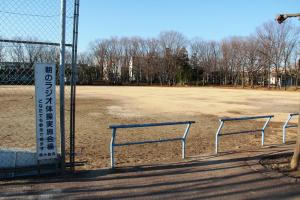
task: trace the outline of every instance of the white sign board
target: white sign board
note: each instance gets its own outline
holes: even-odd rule
[[[56,69],[55,64],[37,63],[35,66],[35,95],[36,117],[36,132],[37,152],[37,156],[38,160],[52,159],[57,157],[56,140],[56,86]]]

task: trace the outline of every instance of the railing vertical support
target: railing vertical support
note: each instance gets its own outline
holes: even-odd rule
[[[299,113],[290,113],[288,117],[288,118],[284,124],[282,130],[283,128],[282,133],[282,138],[283,136],[282,140],[284,145],[286,142],[286,129],[289,128],[295,128],[299,126],[297,125],[289,125],[290,119],[291,121],[294,116],[299,116]]]
[[[116,132],[116,128],[113,128],[112,131],[112,135],[110,145],[110,151],[111,165],[112,170],[114,167],[114,145]]]
[[[265,131],[265,129],[269,123],[271,119],[271,118],[270,116],[264,125],[262,129],[262,136],[261,143],[263,147],[264,145]]]
[[[215,152],[217,155],[218,151],[218,144],[219,146],[218,141],[218,137],[224,124],[224,121],[219,121],[221,122],[219,127],[216,133],[215,140]]]
[[[292,117],[292,115],[289,115],[289,116],[283,127],[283,144],[285,144],[286,140],[285,141],[286,135],[286,128],[288,124]]]
[[[186,128],[185,132],[182,139],[182,159],[185,159],[186,145],[186,140],[188,133],[189,135],[189,131],[191,124],[192,123],[189,123]]]

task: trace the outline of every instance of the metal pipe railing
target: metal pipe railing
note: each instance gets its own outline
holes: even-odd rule
[[[184,121],[182,122],[169,122],[157,123],[141,124],[137,124],[117,125],[110,125],[109,128],[112,129],[112,135],[110,145],[110,147],[111,168],[115,168],[114,153],[114,147],[119,146],[137,145],[140,144],[159,143],[164,142],[181,141],[182,143],[182,159],[185,159],[186,143],[186,139],[189,133],[190,128],[192,124],[196,122],[194,121]],[[157,140],[149,140],[134,142],[119,143],[115,143],[116,133],[117,135],[117,129],[134,128],[152,127],[163,126],[181,125],[185,125],[186,124],[187,126],[183,136],[178,138],[161,139]]]
[[[267,115],[265,116],[254,116],[248,117],[230,118],[223,118],[219,119],[220,123],[220,124],[216,133],[215,140],[215,152],[217,155],[218,151],[219,141],[219,137],[226,135],[240,134],[245,133],[260,132],[262,133],[262,137],[261,141],[263,147],[264,143],[265,130],[271,119],[272,118],[275,116],[271,115]],[[249,120],[253,120],[256,119],[267,119],[262,129],[251,130],[247,130],[234,132],[222,133],[221,135],[221,131],[224,126],[225,122],[232,121],[240,121]]]
[[[293,117],[298,116],[299,116],[299,113],[293,113],[289,114],[287,119],[283,126],[283,144],[285,144],[286,140],[286,129],[289,128],[295,128],[299,126],[297,125],[288,125],[288,124]]]
[[[132,128],[147,127],[164,126],[181,125],[191,123],[196,123],[193,121],[184,121],[182,122],[169,122],[157,123],[141,124],[134,124],[118,125],[110,125],[109,127],[110,129],[117,128]]]

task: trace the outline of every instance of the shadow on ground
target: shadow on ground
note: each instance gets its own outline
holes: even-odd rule
[[[113,171],[109,169],[104,169],[85,171],[80,171],[75,174],[68,174],[57,177],[43,177],[31,179],[22,179],[10,181],[4,181],[0,182],[1,199],[21,199],[52,198],[93,199],[152,199],[173,198],[182,199],[281,199],[296,198],[300,197],[300,188],[298,184],[290,184],[280,181],[280,179],[270,178],[257,171],[252,169],[249,163],[257,164],[262,156],[276,152],[284,152],[291,149],[283,146],[264,148],[260,150],[248,152],[232,152],[222,153],[217,156],[213,155],[191,158],[185,162],[162,165],[117,168]]]

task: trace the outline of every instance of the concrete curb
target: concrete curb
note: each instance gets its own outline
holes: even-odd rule
[[[17,177],[30,176],[38,175],[39,173],[38,169],[35,169],[25,170],[26,167],[29,167],[38,166],[37,156],[35,151],[29,149],[13,148],[0,148],[0,179],[13,178]],[[55,165],[57,161],[53,159],[54,160],[46,160],[41,162],[40,164],[43,165],[47,164],[51,165],[51,164]],[[43,175],[44,171],[47,173],[50,172],[52,173],[52,171],[56,172],[55,170],[51,169],[48,170],[43,170]],[[16,169],[20,169],[23,168],[25,169],[22,171]]]

